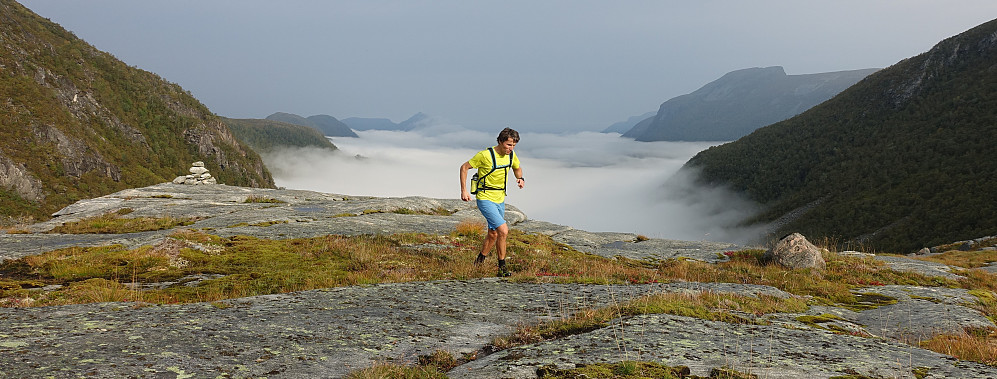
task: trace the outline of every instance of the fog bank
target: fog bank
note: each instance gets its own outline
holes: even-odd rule
[[[631,232],[658,238],[742,242],[754,236],[754,231],[725,227],[755,209],[750,203],[722,190],[691,189],[688,180],[674,175],[689,158],[716,142],[638,142],[611,134],[583,132],[570,134],[523,133],[515,151],[519,158],[527,181],[524,189],[519,189],[510,181],[507,202],[523,210],[529,218],[551,222],[589,231]],[[339,194],[389,197],[420,196],[439,198],[460,198],[458,167],[480,150],[495,145],[495,135],[453,126],[436,126],[409,132],[379,131],[359,131],[360,138],[331,138],[341,150],[334,153],[313,149],[291,149],[268,154],[263,157],[278,186]],[[672,182],[666,188],[665,181],[670,178]],[[677,196],[680,187],[684,196]]]

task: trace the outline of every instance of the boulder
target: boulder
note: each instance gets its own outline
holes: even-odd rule
[[[203,174],[208,172],[208,169],[207,169],[203,167],[198,167],[194,166],[196,167],[192,167],[188,170],[193,174],[198,175]]]
[[[827,267],[822,255],[822,250],[811,243],[802,235],[798,233],[794,233],[785,237],[765,253],[764,257],[767,261],[774,262],[791,269],[808,268],[815,268],[819,270],[823,270]]]

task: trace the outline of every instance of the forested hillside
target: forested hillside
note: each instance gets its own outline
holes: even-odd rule
[[[185,172],[193,161],[203,161],[219,182],[232,185],[274,187],[273,180],[257,154],[238,142],[219,118],[180,87],[151,73],[132,67],[93,47],[56,24],[40,17],[12,0],[0,0],[0,158],[0,224],[30,219],[44,219],[53,212],[80,199],[100,196],[131,187],[140,187],[168,181]]]
[[[277,121],[285,123],[309,127],[319,131],[322,135],[334,137],[359,137],[351,128],[334,117],[327,115],[318,115],[310,116],[306,118],[300,115],[282,112],[277,112],[268,116],[265,120]]]
[[[231,130],[235,137],[259,153],[265,153],[281,147],[313,147],[334,150],[338,148],[317,130],[310,127],[266,119],[235,119],[223,118],[224,122]]]
[[[872,75],[832,99],[792,119],[765,127],[739,140],[701,152],[687,163],[683,170],[697,170],[701,183],[732,188],[765,205],[765,211],[744,222],[748,224],[770,224],[774,234],[797,232],[814,237],[825,236],[888,251],[905,252],[942,243],[994,234],[997,230],[997,158],[993,151],[997,135],[997,19],[941,42],[926,53],[905,60]]]

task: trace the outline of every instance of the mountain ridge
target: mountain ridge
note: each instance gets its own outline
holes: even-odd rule
[[[284,123],[308,127],[318,131],[325,136],[338,137],[358,137],[358,135],[347,125],[332,116],[326,115],[316,115],[305,117],[295,114],[283,112],[276,112],[264,118],[267,120],[278,121]]]
[[[788,120],[764,127],[737,141],[705,150],[687,162],[682,171],[694,172],[702,184],[727,187],[765,205],[765,210],[743,222],[754,225],[769,224],[774,235],[793,231],[895,251],[912,251],[948,240],[960,240],[997,231],[997,221],[991,217],[997,203],[997,179],[981,173],[997,172],[997,163],[986,141],[997,140],[997,95],[997,19],[944,40],[925,53],[901,61],[874,74],[822,104]]]
[[[267,119],[238,119],[222,118],[224,122],[238,139],[258,153],[269,153],[279,148],[288,147],[312,147],[334,151],[339,149],[318,130],[311,127]]]
[[[642,121],[622,135],[640,141],[728,141],[735,140],[759,128],[794,116],[830,98],[878,69],[863,69],[811,74],[787,75],[781,65],[762,68],[750,68],[733,71],[691,93],[675,97],[661,104],[656,114],[649,120]]]

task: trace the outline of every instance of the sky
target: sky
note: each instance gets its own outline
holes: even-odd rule
[[[24,5],[126,63],[154,73],[185,88],[218,115],[235,118],[263,118],[277,111],[307,116],[325,114],[338,118],[357,117],[388,118],[398,123],[419,112],[474,130],[497,130],[507,126],[530,132],[598,131],[626,118],[655,110],[667,99],[693,91],[733,70],[755,67],[783,66],[789,75],[884,67],[926,51],[939,41],[997,17],[997,0],[842,0],[670,1],[509,0],[497,1],[439,0],[386,1],[366,0],[143,0],[19,0]]]

